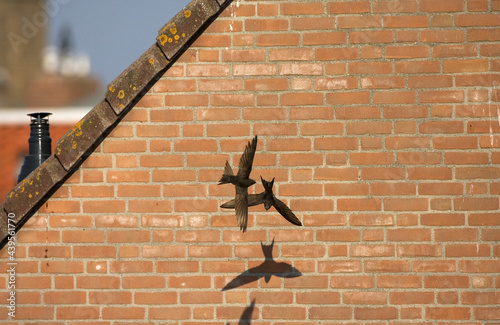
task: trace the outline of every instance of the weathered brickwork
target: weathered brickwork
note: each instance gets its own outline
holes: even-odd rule
[[[16,317],[13,323],[88,324],[235,324],[250,318],[252,324],[498,324],[500,320],[500,181],[500,0],[309,1],[235,0],[153,87],[81,166],[16,235]],[[304,224],[301,228],[288,223],[272,208],[250,207],[247,232],[240,232],[233,212],[218,207],[235,193],[231,185],[217,185],[226,159],[236,168],[245,144],[256,134],[259,138],[251,178],[275,179],[275,194],[289,206]],[[7,289],[0,292],[0,321],[8,324]],[[3,248],[0,268],[7,269],[7,250]],[[8,275],[1,273],[1,288],[7,288]],[[249,190],[257,194],[263,190],[260,183]]]

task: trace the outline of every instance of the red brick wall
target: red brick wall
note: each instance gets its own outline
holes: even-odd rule
[[[500,1],[415,0],[401,1],[247,1],[235,2],[191,48],[61,188],[17,235],[16,320],[64,322],[94,321],[104,324],[127,322],[237,324],[243,315],[251,315],[253,324],[374,324],[499,324],[500,260],[499,168]],[[251,207],[248,232],[238,231],[234,214],[217,207],[233,195],[231,186],[217,186],[226,159],[236,166],[244,145],[254,135],[260,135],[252,177],[276,178],[275,191],[295,212],[305,225],[300,228],[287,223],[273,210]],[[273,260],[290,264],[303,274],[296,278],[264,277],[237,288],[222,290],[232,279],[265,261],[260,242],[269,246],[274,238]],[[7,319],[6,305],[0,306],[0,319]],[[6,287],[7,276],[1,276],[0,281]],[[2,305],[8,294],[2,291]]]

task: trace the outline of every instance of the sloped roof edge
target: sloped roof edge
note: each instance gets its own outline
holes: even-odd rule
[[[68,177],[76,171],[87,154],[92,151],[121,120],[132,107],[142,98],[159,76],[171,67],[179,56],[188,48],[233,0],[193,0],[159,30],[155,43],[115,79],[108,86],[104,99],[98,104],[58,141],[54,153],[43,163],[7,194],[4,205],[0,210],[0,249],[4,247],[7,242],[14,222],[16,232],[63,183]]]

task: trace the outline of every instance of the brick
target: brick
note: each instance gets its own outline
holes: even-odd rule
[[[361,79],[361,88],[374,89],[403,88],[405,85],[405,81],[403,77],[365,77]]]
[[[470,227],[471,226],[483,226],[492,225],[490,226],[499,225],[500,223],[500,216],[494,213],[490,214],[486,213],[476,213],[474,214],[470,214],[468,218]]]
[[[465,224],[465,218],[464,214],[456,213],[431,213],[427,214],[422,214],[420,218],[422,225],[433,226],[460,226]]]
[[[387,134],[391,133],[391,122],[348,122],[346,125],[347,134],[353,134],[357,135],[368,134]]]
[[[346,48],[319,48],[315,50],[315,56],[316,60],[322,61],[339,60],[354,60],[359,58],[359,54],[357,50]]]
[[[364,167],[361,172],[361,178],[369,180],[400,180],[405,178],[405,170],[401,168],[395,168],[387,167],[389,168],[377,167]]]
[[[111,276],[78,276],[76,279],[76,287],[84,289],[118,289],[120,286],[120,282],[119,277]]]
[[[313,119],[328,120],[332,119],[334,115],[334,110],[330,107],[290,107],[290,119],[295,120],[308,120]]]
[[[337,17],[337,24],[338,28],[350,29],[361,28],[380,28],[382,25],[382,17],[378,15],[365,16],[365,15],[354,16],[353,14],[348,16],[341,16]]]
[[[417,12],[417,1],[413,0],[406,0],[404,1],[400,1],[396,2],[390,1],[378,1],[373,4],[373,12],[378,13],[396,13],[413,12]]]
[[[306,276],[302,276],[293,278],[285,278],[285,288],[327,288],[328,284],[328,276]]]
[[[483,153],[474,153],[454,152],[446,152],[444,162],[449,165],[458,164],[456,165],[463,164],[487,164],[489,160],[487,154]]]
[[[88,216],[73,217],[69,216],[68,217],[62,216],[52,216],[50,221],[50,225],[57,228],[62,227],[62,228],[67,227],[91,227],[92,225],[92,217]]]
[[[469,278],[466,276],[426,276],[424,280],[424,287],[429,288],[469,288]]]
[[[371,31],[367,30],[368,31],[352,31],[348,34],[350,34],[350,39],[351,43],[356,44],[361,44],[368,43],[372,44],[377,43],[392,43],[394,40],[394,33],[391,31]]]
[[[477,47],[474,45],[465,45],[455,44],[453,45],[439,45],[432,48],[432,57],[459,57],[461,58],[466,57],[472,57],[477,55]]]
[[[169,92],[191,92],[196,90],[196,84],[195,80],[170,80],[160,79],[153,87],[154,92],[160,93]]]
[[[484,59],[465,59],[461,60],[447,60],[443,61],[443,72],[448,73],[457,73],[478,72],[487,72],[489,69],[489,64],[488,60]]]
[[[50,261],[52,262],[42,263],[41,268],[41,272],[48,273],[56,273],[60,274],[69,273],[83,273],[84,267],[83,262],[73,261]]]
[[[392,215],[368,214],[356,214],[351,216],[350,223],[353,226],[376,226],[393,225],[394,223],[394,218]]]
[[[354,74],[385,74],[392,73],[392,65],[388,62],[353,62],[349,64],[349,71]]]
[[[52,291],[44,293],[44,302],[50,304],[84,304],[86,301],[86,296],[84,292],[70,292]]]
[[[446,76],[412,76],[408,77],[408,86],[411,88],[436,88],[451,87],[453,81],[453,77],[444,75]]]
[[[389,28],[424,28],[429,26],[429,17],[425,15],[417,16],[408,15],[394,16],[390,16],[388,15],[383,17],[384,27]],[[405,3],[412,3],[416,4],[416,2],[410,1],[405,1]],[[386,1],[387,4],[392,2]]]
[[[134,299],[137,304],[145,304],[149,305],[162,304],[174,304],[177,300],[177,295],[171,292],[136,292],[134,295]]]
[[[168,110],[150,110],[150,116],[151,122],[164,122],[185,121],[191,121],[193,118],[193,109],[170,109]]]
[[[490,255],[490,247],[487,245],[465,244],[455,244],[451,245],[446,245],[446,257],[476,257],[478,256],[487,257]]]
[[[428,319],[459,319],[466,320],[470,319],[470,309],[463,307],[427,307],[425,312]]]
[[[367,261],[366,266],[366,270],[369,271],[374,272],[372,271],[379,272],[408,272],[409,270],[409,263],[405,261],[395,261],[381,260],[379,261]]]
[[[380,199],[353,199],[355,198],[347,199],[342,199],[338,198],[337,201],[337,209],[340,211],[377,211],[381,210],[382,202]]]
[[[462,11],[464,8],[464,3],[461,1],[455,0],[451,0],[444,3],[437,4],[434,2],[430,0],[423,0],[420,4],[420,10],[424,12],[449,12]]]
[[[396,319],[398,314],[397,308],[393,307],[355,307],[354,311],[354,315],[355,319],[365,320],[382,319]]]
[[[288,30],[289,25],[288,20],[282,19],[246,19],[245,22],[245,30],[253,32],[258,31],[283,31]]]
[[[261,34],[257,35],[256,41],[258,46],[298,46],[300,43],[300,34],[293,34],[277,33],[273,34]]]
[[[474,0],[476,1],[471,1],[471,2],[467,4],[467,9],[470,11],[487,11],[487,1],[481,0]]]
[[[402,242],[407,241],[422,242],[431,241],[431,233],[430,229],[415,229],[409,228],[407,229],[394,229],[388,230],[387,237],[387,241],[395,241]]]
[[[475,26],[498,26],[500,23],[499,14],[459,14],[455,16],[455,20],[456,26],[468,26],[466,27]]]
[[[456,271],[456,262],[453,260],[430,260],[428,261],[416,261],[412,265],[412,270],[416,272],[452,272]]]
[[[73,307],[57,307],[56,314],[57,319],[63,319],[67,320],[76,319],[99,319],[99,307],[71,306]]]
[[[351,319],[352,315],[352,309],[349,307],[331,307],[323,306],[321,307],[310,307],[308,315],[310,319],[321,320],[347,320]]]
[[[467,273],[497,273],[500,268],[500,264],[498,260],[465,260],[459,262],[459,271]]]
[[[324,13],[324,6],[319,3],[282,3],[280,7],[281,13],[284,15],[316,15]]]
[[[438,31],[430,30],[423,30],[419,32],[420,37],[420,41],[426,43],[462,43],[465,39],[465,35],[463,31],[459,30],[436,30]],[[469,39],[470,38],[470,34],[468,34]]]
[[[499,313],[498,308],[494,307],[479,307],[474,309],[474,315],[476,319],[482,319],[486,320],[493,319],[491,320],[499,319],[500,317]]]
[[[284,106],[296,106],[319,105],[323,105],[323,94],[307,93],[289,93],[287,94],[282,94],[280,97],[280,104]]]
[[[71,256],[71,248],[67,247],[51,246],[46,248],[42,247],[30,247],[29,250],[28,256],[32,257],[47,258],[51,257],[70,258]]]
[[[111,258],[116,256],[116,248],[112,246],[94,246],[90,247],[80,246],[74,246],[73,249],[73,256],[80,258],[88,258],[92,257],[97,258]]]
[[[386,137],[385,142],[387,149],[397,149],[397,150],[413,148],[430,148],[430,139],[425,137]],[[400,116],[409,117],[415,113],[409,112],[405,112],[405,110],[397,110],[393,111],[389,110],[385,115],[395,116],[393,117]]]
[[[329,2],[327,5],[327,13],[342,14],[365,13],[370,12],[370,1],[353,1],[348,3],[338,2]]]
[[[345,32],[335,31],[337,32],[324,32],[304,33],[304,37],[303,41],[304,45],[322,45],[343,44],[347,44],[347,33]],[[317,51],[320,49],[316,49],[316,53]]]
[[[124,289],[149,288],[164,288],[166,282],[164,277],[150,276],[123,276],[122,281],[122,286]]]
[[[350,250],[351,254],[351,256],[363,256],[367,257],[372,256],[370,257],[377,256],[379,257],[384,256],[394,256],[395,251],[394,250],[394,246],[392,245],[352,245]]]
[[[103,307],[102,312],[102,319],[139,319],[144,318],[145,312],[145,308],[139,307]]]
[[[270,75],[276,75],[277,71],[276,65],[272,64],[242,64],[238,65],[233,65],[233,74],[236,76],[249,76]]]
[[[354,153],[350,153],[350,161],[352,165],[389,165],[394,163],[394,154],[392,153],[365,152],[362,153],[352,152]],[[398,157],[399,159],[399,154]]]
[[[429,73],[439,73],[441,69],[439,61],[398,61],[395,66],[396,73],[414,74]]]
[[[167,320],[178,319],[176,320],[185,319],[183,320],[189,319],[191,315],[191,311],[189,307],[167,307],[164,306],[160,307],[148,307],[148,313],[149,317],[153,319],[169,319]]]
[[[369,187],[368,184],[348,183],[343,184],[324,184],[324,190],[326,195],[335,196],[359,196],[368,195],[369,191]]]
[[[89,292],[89,302],[95,304],[127,304],[132,302],[132,294],[129,292],[115,292],[109,291],[111,292]]]
[[[383,91],[374,93],[373,98],[373,102],[377,104],[411,104],[416,102],[416,92],[412,91]]]
[[[426,244],[415,245],[417,244],[409,244],[407,245],[399,245],[397,251],[398,256],[406,257],[425,256],[432,256],[434,257],[441,256],[442,252],[442,248],[438,245]]]
[[[105,235],[104,231],[92,230],[86,230],[88,231],[80,230],[66,230],[62,232],[62,241],[68,243],[93,243],[104,242]]]
[[[461,296],[463,303],[466,304],[479,305],[498,304],[499,302],[499,297],[500,299],[498,292],[463,292]]]
[[[370,305],[378,305],[387,303],[387,294],[382,292],[372,292],[366,291],[368,292],[347,292],[343,293],[343,300],[346,304],[365,305],[365,304]]]
[[[422,279],[420,276],[412,275],[380,275],[377,277],[378,287],[383,288],[421,288],[422,284]]]
[[[454,200],[454,204],[457,210],[494,210],[498,209],[499,203],[498,198],[459,198]]]
[[[336,276],[331,278],[331,288],[346,288],[344,289],[352,288],[350,289],[359,288],[364,288],[362,289],[371,288],[375,288],[375,279],[371,276]]]
[[[323,75],[323,68],[321,64],[311,63],[285,63],[281,64],[280,63],[279,74],[283,76],[286,75]]]

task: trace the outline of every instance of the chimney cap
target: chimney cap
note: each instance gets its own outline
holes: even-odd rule
[[[31,117],[31,122],[34,123],[38,122],[39,123],[44,122],[48,122],[48,116],[52,115],[52,113],[46,112],[35,112],[37,113],[32,113],[26,114]]]
[[[36,118],[41,117],[39,118],[44,118],[48,116],[52,115],[52,113],[46,112],[35,112],[37,113],[32,113],[26,114],[31,117]]]

